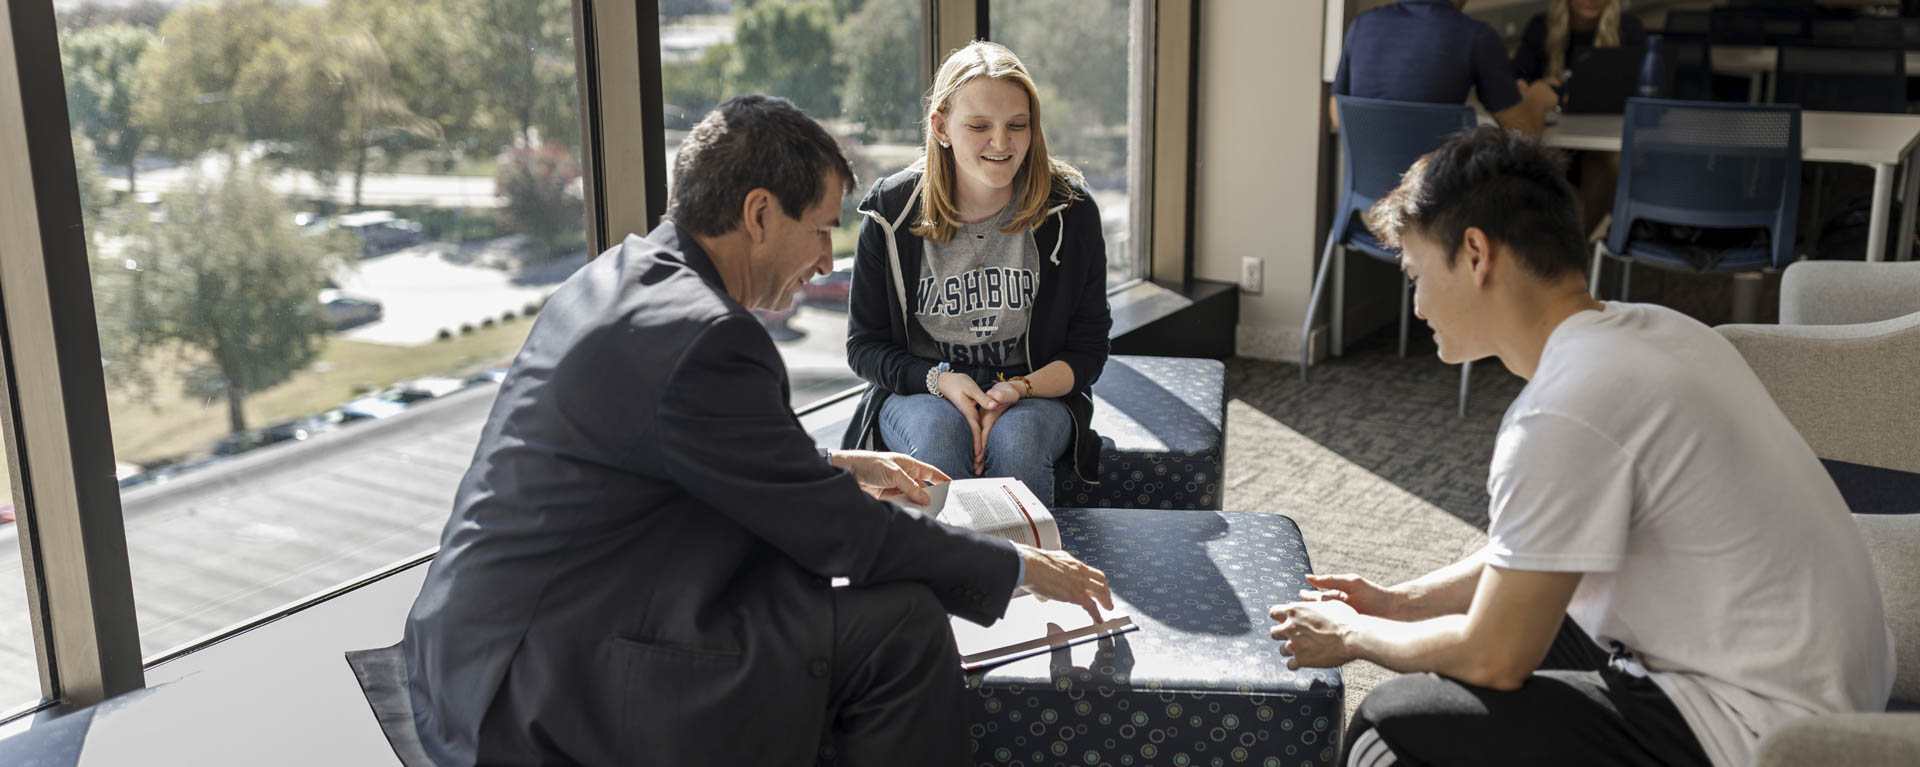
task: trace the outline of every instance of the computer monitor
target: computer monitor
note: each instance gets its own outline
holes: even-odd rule
[[[1636,94],[1645,52],[1643,44],[1594,49],[1586,56],[1573,64],[1564,88],[1563,112],[1571,114],[1623,114],[1626,100]]]

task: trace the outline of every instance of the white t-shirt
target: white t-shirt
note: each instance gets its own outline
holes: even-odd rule
[[[1792,718],[1821,713],[1882,710],[1894,676],[1893,645],[1864,543],[1837,489],[1807,444],[1786,419],[1734,347],[1710,328],[1663,306],[1609,302],[1603,310],[1576,313],[1551,332],[1536,373],[1503,418],[1490,471],[1490,564],[1512,570],[1584,572],[1568,614],[1603,646],[1619,640],[1678,708],[1716,766],[1749,765],[1760,737]]]

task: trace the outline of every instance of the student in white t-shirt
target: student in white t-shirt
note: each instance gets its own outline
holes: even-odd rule
[[[1489,126],[1463,135],[1415,164],[1368,218],[1381,240],[1403,248],[1402,267],[1415,282],[1415,311],[1433,327],[1441,359],[1453,363],[1493,356],[1529,382],[1502,419],[1490,472],[1490,543],[1477,554],[1418,579],[1387,588],[1355,575],[1313,576],[1301,602],[1272,607],[1273,637],[1285,641],[1298,666],[1332,666],[1365,659],[1406,674],[1378,687],[1363,701],[1347,731],[1347,765],[1642,764],[1745,766],[1762,736],[1797,716],[1884,708],[1894,675],[1891,637],[1863,543],[1832,480],[1733,347],[1713,330],[1661,306],[1593,301],[1585,290],[1585,249],[1561,158],[1533,141]]]

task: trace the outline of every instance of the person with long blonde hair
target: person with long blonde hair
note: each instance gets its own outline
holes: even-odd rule
[[[1547,12],[1531,17],[1512,60],[1515,76],[1523,82],[1545,81],[1566,82],[1573,64],[1585,58],[1594,49],[1646,43],[1645,27],[1637,16],[1622,13],[1619,0],[1550,0]],[[1572,179],[1579,193],[1582,232],[1592,235],[1613,203],[1617,182],[1619,158],[1618,152],[1578,152],[1572,164]]]
[[[1531,82],[1545,78],[1565,80],[1571,65],[1584,58],[1592,49],[1644,44],[1646,36],[1644,26],[1637,16],[1622,13],[1619,0],[1550,0],[1547,11],[1531,17],[1513,57],[1513,74],[1522,81]]]
[[[1099,440],[1091,429],[1091,389],[1108,356],[1111,319],[1106,298],[1106,254],[1098,209],[1077,169],[1048,153],[1037,87],[1017,55],[1001,45],[978,40],[952,53],[941,66],[925,102],[924,154],[909,167],[876,183],[858,209],[866,219],[857,244],[849,308],[848,358],[851,369],[871,384],[842,442],[847,449],[885,445],[940,468],[951,477],[1010,476],[1021,480],[1045,503],[1052,504],[1054,464],[1065,455],[1082,480],[1097,482]]]

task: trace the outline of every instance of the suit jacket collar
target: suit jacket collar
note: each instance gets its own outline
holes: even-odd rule
[[[657,255],[683,263],[722,294],[727,294],[727,288],[711,258],[698,243],[692,234],[670,220],[664,220],[643,239],[666,252]],[[629,234],[630,242],[639,239],[637,235]]]

